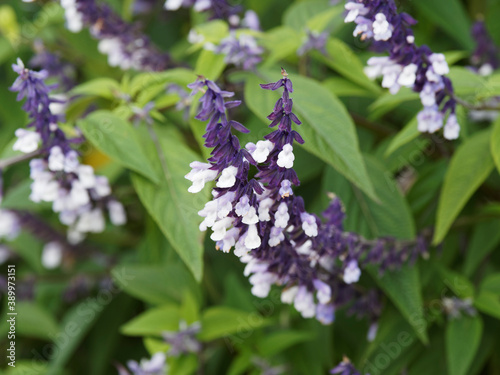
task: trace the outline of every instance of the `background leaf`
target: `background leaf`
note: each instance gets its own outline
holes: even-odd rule
[[[478,316],[473,317],[462,317],[450,320],[447,324],[446,331],[446,343],[447,363],[449,374],[460,375],[465,375],[469,373],[468,370],[471,365],[480,343],[483,327],[482,319]]]

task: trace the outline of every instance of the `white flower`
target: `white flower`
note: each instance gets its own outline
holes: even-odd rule
[[[89,189],[94,187],[96,183],[96,179],[94,173],[93,167],[88,165],[79,165],[76,172],[78,176],[79,180],[81,184],[84,188]]]
[[[392,25],[390,25],[386,18],[386,16],[382,13],[378,13],[375,17],[375,22],[373,22],[373,28],[374,38],[377,42],[381,40],[386,41],[392,37]]]
[[[292,186],[290,181],[285,179],[281,182],[281,186],[279,192],[280,196],[283,198],[288,197],[293,194]]]
[[[453,140],[458,138],[459,137],[460,129],[460,125],[459,125],[455,114],[450,114],[444,127],[444,137],[449,140]]]
[[[194,183],[189,187],[188,191],[192,193],[197,193],[201,191],[204,187],[206,182],[214,180],[217,176],[217,171],[210,169],[211,165],[207,163],[203,163],[195,161],[190,164],[190,167],[193,169],[184,177]]]
[[[282,202],[278,207],[278,208],[274,216],[275,216],[275,226],[279,228],[286,228],[286,225],[287,227],[290,216],[288,212],[288,207],[286,203]]]
[[[331,289],[329,285],[318,279],[315,279],[313,282],[315,288],[317,292],[316,296],[317,296],[318,301],[322,304],[327,304],[331,299]]]
[[[96,176],[95,179],[94,191],[96,192],[99,197],[105,197],[111,194],[111,188],[110,188],[108,179],[104,176]]]
[[[418,125],[418,130],[421,132],[428,132],[433,133],[442,127],[443,123],[443,116],[436,105],[430,107],[426,107],[417,115]]]
[[[36,132],[30,131],[20,128],[15,131],[15,134],[18,139],[16,141],[13,145],[13,150],[18,151],[25,153],[29,153],[33,152],[38,149],[39,143],[41,139],[40,135]]]
[[[220,188],[228,188],[233,187],[236,181],[236,175],[238,171],[238,168],[234,166],[230,166],[226,168],[222,171],[221,175],[218,180],[216,186]]]
[[[0,265],[4,264],[10,257],[11,254],[9,250],[4,246],[0,245]]]
[[[74,229],[76,232],[85,233],[91,232],[98,233],[103,231],[105,227],[105,222],[104,217],[102,212],[100,208],[95,208],[95,209],[82,213],[79,218],[76,224]]]
[[[424,86],[420,94],[421,101],[424,107],[434,106],[436,103],[436,92],[434,88],[434,85],[428,82]]]
[[[227,217],[222,219],[215,222],[212,227],[213,232],[210,238],[214,241],[219,241],[223,239],[226,234],[227,229],[231,227],[233,223],[233,219],[229,217]]]
[[[254,159],[257,163],[262,163],[266,161],[269,154],[273,149],[274,148],[274,144],[270,141],[268,140],[264,140],[266,141],[258,141],[256,145],[252,143],[247,143],[246,147],[249,151]]]
[[[271,285],[277,281],[277,275],[270,273],[267,272],[263,273],[257,273],[253,275],[248,279],[253,286],[251,290],[252,294],[258,297],[263,298],[267,297],[271,288]]]
[[[196,0],[196,2],[194,6],[194,10],[197,12],[202,12],[209,9],[212,5],[212,4],[211,0]]]
[[[274,247],[280,244],[285,238],[282,228],[274,227],[272,229],[271,227],[270,237],[268,243],[270,247]]]
[[[303,212],[305,213],[301,213],[301,220],[303,221],[302,226],[303,231],[304,230],[305,234],[309,236],[310,237],[316,237],[318,234],[318,229],[316,219],[313,215]]]
[[[303,255],[310,255],[312,252],[312,241],[310,240],[306,240],[302,245],[298,246],[295,247],[296,252]]]
[[[67,173],[75,172],[77,168],[80,164],[78,159],[78,155],[76,151],[72,150],[71,150],[65,155],[64,164],[64,171]]]
[[[70,31],[75,33],[81,31],[83,27],[83,20],[82,16],[77,9],[76,0],[61,0],[61,6],[65,9],[66,26]]]
[[[45,201],[50,202],[54,201],[58,197],[59,189],[59,183],[54,179],[52,173],[45,171],[41,171],[36,173],[36,177],[31,185],[31,190],[30,199],[35,202]]]
[[[347,265],[344,271],[343,278],[343,279],[346,284],[350,284],[358,282],[361,274],[361,270],[359,269],[358,264],[356,260],[351,260]]]
[[[112,200],[108,202],[107,207],[109,212],[110,220],[112,224],[117,226],[124,225],[126,222],[126,214],[123,205],[119,202],[115,200]]]
[[[490,76],[494,71],[494,69],[492,65],[487,63],[485,64],[483,64],[478,70],[478,74],[481,76]]]
[[[430,57],[429,55],[429,60],[435,73],[440,75],[444,75],[449,73],[449,67],[447,63],[444,55],[439,53],[433,53]]]
[[[416,78],[416,74],[418,67],[417,65],[412,63],[404,67],[401,73],[398,78],[398,84],[402,86],[408,87],[412,87],[415,83]]]
[[[44,267],[48,269],[52,269],[56,268],[61,264],[63,252],[62,245],[58,242],[49,242],[43,247],[41,262]]]
[[[315,314],[316,307],[314,303],[314,299],[313,294],[309,292],[305,286],[300,286],[294,300],[294,305],[297,311],[301,313],[304,318],[312,318]]]
[[[345,8],[348,12],[348,13],[345,18],[344,22],[347,23],[355,21],[355,20],[358,16],[359,15],[365,15],[368,13],[368,9],[364,7],[364,5],[359,3],[353,2],[349,2],[345,4]]]
[[[65,161],[65,156],[62,151],[62,150],[59,146],[55,146],[50,149],[50,154],[48,160],[48,168],[52,171],[60,171],[64,169]]]
[[[270,209],[273,205],[275,201],[271,198],[264,198],[259,204],[258,212],[260,221],[269,221],[271,218],[269,212]]]
[[[256,209],[254,207],[250,207],[250,208],[247,214],[243,216],[242,221],[245,224],[249,225],[253,224],[257,224],[259,221],[259,219],[256,213]]]
[[[382,82],[382,87],[388,88],[391,94],[395,94],[400,90],[401,84],[397,82],[403,70],[402,66],[398,64],[390,64],[382,68],[382,73],[383,77]]]
[[[164,5],[164,7],[166,10],[173,11],[178,10],[182,5],[184,0],[167,0]]]
[[[244,242],[245,246],[249,249],[254,249],[258,248],[261,244],[261,239],[259,236],[256,224],[250,224],[248,228],[247,235]]]
[[[299,287],[297,286],[293,286],[289,288],[283,290],[281,294],[281,302],[287,304],[292,304],[297,294]]]
[[[390,65],[393,65],[389,57],[371,57],[367,62],[368,67],[365,67],[364,71],[367,76],[371,79],[374,79],[382,75],[383,68]]]
[[[278,155],[277,165],[280,167],[289,169],[293,167],[293,164],[295,157],[293,153],[293,149],[292,145],[288,144],[283,145],[283,149]]]
[[[240,229],[234,227],[227,231],[222,240],[218,241],[217,244],[218,249],[222,249],[223,252],[228,253],[232,247],[233,246],[235,245],[236,241],[239,237]]]
[[[247,195],[243,195],[235,206],[235,212],[239,217],[246,215],[249,211],[251,207],[249,203],[249,199]]]
[[[20,229],[19,222],[16,215],[10,211],[6,210],[0,209],[0,239],[5,238],[9,240],[12,240],[18,236]]]

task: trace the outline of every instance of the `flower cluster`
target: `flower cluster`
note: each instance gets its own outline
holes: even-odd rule
[[[74,33],[82,30],[84,26],[89,28],[93,37],[99,40],[98,50],[108,56],[108,62],[110,66],[117,66],[124,70],[131,69],[150,71],[163,71],[172,64],[169,55],[161,52],[154,47],[148,37],[138,31],[134,25],[126,22],[107,5],[97,4],[95,0],[60,0],[65,12],[67,28]]]
[[[188,8],[193,8],[197,12],[207,12],[210,14],[210,18],[215,19],[221,19],[226,20],[240,11],[239,7],[232,6],[225,0],[166,0],[164,7],[170,11],[174,11],[180,9],[181,7]]]
[[[328,39],[329,34],[330,33],[326,31],[321,33],[314,31],[306,30],[306,38],[302,44],[297,51],[297,56],[302,56],[312,50],[317,50],[325,55],[327,54],[326,49],[326,43]]]
[[[330,371],[330,374],[345,375],[361,375],[361,374],[354,366],[350,361],[348,358],[344,357],[343,361]]]
[[[163,336],[164,341],[170,345],[170,349],[169,349],[167,354],[173,356],[178,356],[183,354],[194,353],[198,353],[201,349],[201,344],[195,336],[200,332],[201,328],[201,322],[196,322],[188,326],[185,321],[181,321],[179,325],[179,331],[173,332],[163,332],[162,336]]]
[[[469,298],[463,300],[456,297],[443,297],[442,302],[444,311],[450,319],[454,319],[462,317],[464,315],[469,316],[473,316],[477,315],[477,312],[473,305],[473,301]]]
[[[283,78],[276,82],[262,85],[263,90],[284,90],[268,118],[277,129],[255,144],[250,142],[242,149],[237,137],[231,133],[231,128],[244,132],[247,128],[235,121],[227,119],[226,110],[241,103],[237,101],[224,102],[232,93],[223,91],[213,82],[202,78],[188,87],[206,92],[201,99],[201,109],[196,118],[203,121],[208,121],[205,146],[213,149],[209,163],[192,162],[192,171],[185,177],[193,183],[188,191],[198,193],[208,181],[216,181],[212,199],[199,213],[204,219],[200,226],[200,230],[212,229],[211,239],[216,242],[216,248],[228,253],[234,245],[234,254],[246,263],[245,274],[253,286],[252,293],[259,297],[267,297],[273,284],[284,286],[281,297],[284,303],[293,304],[303,317],[315,317],[326,325],[333,321],[335,308],[361,298],[360,291],[351,286],[359,280],[361,274],[360,265],[377,264],[381,271],[399,266],[427,251],[424,240],[401,242],[390,238],[368,241],[355,234],[344,232],[342,226],[344,210],[339,199],[334,196],[328,208],[323,214],[323,219],[306,211],[303,199],[293,194],[293,187],[300,183],[294,168],[294,143],[304,143],[298,132],[292,129],[292,123],[300,125],[300,121],[293,112],[293,102],[289,95],[293,92],[293,85],[286,72],[282,70]],[[248,177],[251,164],[258,169],[253,180]],[[374,321],[381,311],[373,304],[377,311],[367,313]]]
[[[69,226],[68,238],[73,244],[82,240],[86,232],[103,232],[105,225],[103,210],[107,208],[112,223],[116,225],[123,225],[126,219],[123,206],[111,196],[111,192],[108,181],[105,177],[95,175],[92,167],[80,163],[78,153],[72,148],[72,144],[78,140],[68,139],[65,133],[57,125],[62,116],[53,114],[50,107],[56,100],[49,97],[51,88],[44,83],[47,73],[46,71],[35,72],[25,68],[23,63],[19,58],[17,64],[12,67],[19,76],[11,87],[12,91],[18,92],[17,101],[27,98],[22,108],[29,114],[31,121],[27,128],[34,128],[29,130],[21,128],[15,131],[17,139],[13,146],[14,150],[41,156],[30,161],[30,176],[33,180],[30,199],[35,202],[51,202],[54,212],[58,213],[60,221],[64,224]]]
[[[498,69],[500,67],[499,50],[488,31],[484,22],[482,21],[477,21],[472,28],[472,35],[476,43],[476,47],[471,58],[471,62],[475,71],[482,76],[487,76],[492,74],[494,70]]]
[[[375,50],[390,52],[388,57],[373,57],[368,60],[368,66],[365,71],[370,78],[383,77],[382,86],[389,89],[392,94],[397,93],[401,87],[408,87],[419,93],[424,108],[418,115],[418,131],[433,133],[442,128],[444,122],[444,137],[449,140],[458,138],[460,129],[456,115],[456,102],[453,97],[453,87],[451,81],[445,75],[449,73],[449,68],[443,54],[433,53],[426,45],[417,47],[411,26],[417,22],[407,13],[398,13],[394,0],[381,1],[361,0],[349,0],[345,6],[347,13],[345,19],[345,23],[354,22],[356,26],[353,36],[360,36],[362,40],[372,40]]]
[[[118,366],[119,375],[163,375],[167,374],[168,366],[166,362],[166,356],[163,352],[159,352],[154,354],[150,360],[142,359],[140,363],[132,360],[128,361],[127,366],[131,373],[121,365]]]
[[[232,64],[245,70],[253,70],[258,63],[262,61],[261,56],[264,50],[258,43],[255,37],[255,31],[260,31],[260,22],[257,14],[253,10],[246,11],[243,18],[235,14],[228,18],[230,29],[229,35],[220,41],[218,45],[209,42],[205,42],[204,36],[197,33],[195,29],[191,30],[188,36],[188,41],[193,44],[202,43],[205,49],[214,51],[215,53],[225,55],[225,63]]]

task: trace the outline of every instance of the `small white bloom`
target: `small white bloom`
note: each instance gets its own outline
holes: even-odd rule
[[[249,211],[251,207],[249,203],[249,198],[247,195],[243,195],[235,206],[235,212],[239,217],[246,215]]]
[[[177,10],[182,6],[183,2],[183,0],[167,0],[164,5],[164,7],[166,10],[173,11]]]
[[[190,164],[190,167],[193,169],[184,177],[193,182],[192,186],[187,190],[192,193],[197,193],[201,191],[204,187],[206,182],[214,180],[217,176],[218,172],[215,170],[210,169],[211,165],[207,163],[203,163],[195,161]]]
[[[9,240],[12,240],[18,236],[20,229],[19,222],[16,215],[10,211],[2,209],[0,209],[0,239],[5,238]]]
[[[222,240],[218,241],[217,244],[218,249],[222,249],[223,252],[228,253],[230,250],[235,244],[240,232],[240,228],[234,228],[234,227],[227,231],[226,232],[226,233]]]
[[[288,144],[283,145],[283,149],[278,155],[277,165],[280,167],[289,169],[293,167],[293,164],[295,157],[293,153],[293,149],[292,145]]]
[[[71,150],[65,155],[64,166],[64,171],[67,173],[75,172],[77,168],[80,164],[78,158],[78,154],[75,150]]]
[[[428,107],[433,106],[436,104],[436,93],[434,87],[434,85],[430,83],[426,83],[423,88],[420,94],[421,101],[424,107]]]
[[[304,318],[310,318],[314,316],[316,311],[316,306],[315,306],[313,294],[309,292],[305,286],[300,286],[298,290],[297,294],[294,300],[294,305],[297,311],[301,313]]]
[[[210,238],[214,241],[219,241],[223,239],[226,234],[227,229],[231,227],[233,223],[233,219],[229,217],[227,217],[220,220],[216,221],[212,227],[213,232]]]
[[[62,151],[62,150],[59,146],[55,146],[50,149],[50,154],[48,160],[48,168],[52,171],[60,171],[64,169],[65,161],[65,156]]]
[[[275,201],[271,198],[264,198],[259,204],[258,212],[260,221],[269,221],[271,218],[269,212],[270,209],[273,205]]]
[[[385,66],[393,65],[389,57],[371,57],[367,62],[367,67],[365,67],[364,71],[367,76],[371,79],[375,79],[381,75],[383,70]]]
[[[293,286],[289,288],[283,290],[281,296],[281,302],[287,304],[292,304],[297,294],[299,287],[297,286]]]
[[[270,233],[270,237],[268,243],[270,247],[274,247],[280,244],[285,238],[282,228],[274,227],[272,227]]]
[[[373,27],[374,39],[377,41],[382,41],[380,40],[386,41],[392,37],[392,27],[387,20],[385,15],[382,13],[378,13],[375,17],[375,22],[373,22]]]
[[[10,257],[11,253],[10,252],[5,246],[1,245],[0,246],[0,265],[4,264]]]
[[[295,247],[296,252],[303,255],[310,255],[312,252],[312,241],[310,240],[306,240],[302,245],[298,246]]]
[[[100,208],[95,208],[95,209],[82,213],[79,218],[74,229],[77,232],[84,233],[91,232],[98,233],[103,231],[105,227],[105,222],[104,217],[102,212]]]
[[[481,76],[490,76],[494,71],[494,69],[492,65],[487,63],[485,64],[483,64],[478,70],[478,74]]]
[[[194,10],[197,12],[202,12],[209,9],[212,5],[212,4],[211,0],[196,0],[196,2],[194,6]]]
[[[429,60],[435,73],[440,75],[444,75],[449,73],[449,67],[447,63],[444,55],[439,53],[435,53],[430,56],[429,55]]]
[[[226,168],[222,171],[221,175],[218,180],[216,186],[220,188],[228,188],[233,187],[236,181],[236,177],[238,170],[238,168],[234,166],[230,166]]]
[[[58,242],[49,242],[44,246],[42,254],[41,262],[44,267],[48,269],[52,269],[56,268],[61,264],[63,252],[62,245]]]
[[[79,165],[76,172],[78,176],[80,182],[83,187],[87,189],[93,188],[96,184],[96,180],[93,167],[88,165]]]
[[[290,181],[285,179],[281,182],[281,186],[279,192],[280,196],[283,198],[288,197],[293,194],[292,186]]]
[[[301,214],[301,220],[303,221],[302,226],[303,231],[304,230],[305,234],[309,236],[310,237],[316,237],[318,234],[318,229],[316,220],[315,216],[304,212],[302,213]]]
[[[20,128],[15,131],[15,134],[18,139],[16,141],[13,145],[13,150],[18,151],[25,153],[29,153],[33,152],[38,149],[39,143],[41,139],[40,135],[36,132],[27,130]]]
[[[316,296],[317,296],[318,301],[322,304],[327,304],[331,299],[331,289],[329,285],[318,279],[315,279],[313,282],[315,288],[317,292]]]
[[[364,7],[364,5],[359,3],[353,2],[349,2],[345,4],[345,8],[348,12],[344,20],[345,23],[347,23],[355,21],[359,14],[360,15],[365,15],[368,13],[368,9]]]
[[[412,35],[408,35],[406,39],[407,43],[412,44],[415,42],[415,37]]]
[[[94,189],[95,191],[99,197],[105,197],[111,194],[111,188],[110,188],[108,179],[104,176],[96,176],[95,178],[95,182]]]
[[[426,107],[417,115],[418,125],[418,130],[421,132],[426,132],[433,133],[442,127],[443,123],[443,116],[438,107],[435,105],[430,107]]]
[[[274,148],[274,144],[270,141],[268,140],[264,140],[266,141],[258,141],[256,145],[254,145],[255,149],[251,152],[248,146],[252,147],[252,143],[247,144],[247,147],[246,147],[251,153],[252,156],[257,163],[262,163],[266,161],[268,156],[273,149]]]
[[[288,207],[286,203],[282,202],[278,207],[278,208],[274,216],[275,216],[275,226],[279,228],[286,228],[287,225],[290,218],[290,216],[288,212]]]
[[[375,322],[370,325],[367,335],[367,340],[368,342],[372,342],[375,340],[378,330],[378,323]]]
[[[455,114],[451,114],[448,118],[446,123],[444,127],[444,137],[449,140],[453,140],[458,138],[459,137],[460,129],[460,125],[459,125]]]
[[[254,249],[258,248],[261,244],[261,239],[259,236],[256,224],[250,224],[248,228],[247,235],[245,239],[245,246],[249,249]]]
[[[271,288],[271,286],[277,279],[277,275],[270,273],[267,272],[263,273],[257,273],[253,275],[248,279],[253,286],[251,290],[252,294],[258,297],[263,298],[267,297]]]
[[[398,84],[402,86],[408,87],[412,87],[415,83],[416,78],[416,74],[418,67],[417,65],[412,63],[404,67],[401,73],[398,78]]]
[[[245,224],[249,225],[253,224],[257,224],[259,221],[259,219],[256,213],[256,209],[254,207],[250,207],[250,208],[247,214],[243,216],[242,221]]]
[[[351,260],[347,265],[344,271],[343,278],[343,279],[346,284],[350,284],[358,282],[361,274],[361,270],[359,269],[358,264],[356,260]]]
[[[116,200],[112,200],[108,202],[107,207],[109,212],[110,220],[112,224],[117,226],[124,225],[126,222],[126,215],[125,210],[122,204]]]

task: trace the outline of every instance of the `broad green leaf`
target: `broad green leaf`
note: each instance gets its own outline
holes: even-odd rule
[[[310,332],[304,331],[299,331],[285,330],[272,333],[265,336],[258,342],[257,347],[263,357],[270,358],[299,343],[311,340],[315,337]]]
[[[407,203],[393,179],[392,174],[379,162],[371,156],[366,156],[365,161],[369,176],[373,183],[376,195],[381,199],[379,204],[360,191],[330,167],[327,171],[323,181],[323,191],[336,193],[347,208],[345,224],[347,230],[354,231],[370,238],[385,236],[392,236],[403,239],[412,239],[415,235],[415,226]]]
[[[92,326],[96,323],[97,319],[109,302],[110,295],[103,292],[103,294],[98,294],[98,298],[91,299],[89,298],[73,307],[66,313],[60,325],[60,328],[53,338],[56,343],[59,350],[50,362],[46,375],[59,375],[74,354]]]
[[[447,374],[446,369],[446,359],[445,346],[444,333],[442,330],[435,332],[431,338],[430,342],[419,355],[417,359],[412,363],[410,365],[408,369],[408,375],[442,375]],[[450,373],[447,375],[455,375]]]
[[[323,1],[308,1],[306,2],[297,2],[290,6],[285,12],[283,18],[283,23],[284,25],[296,30],[298,28],[303,27],[307,24],[309,20],[332,9],[329,4]]]
[[[121,265],[114,268],[112,272],[114,279],[117,283],[124,291],[132,296],[148,303],[154,304],[181,303],[186,293],[192,294],[199,304],[201,300],[201,295],[194,279],[187,269],[184,268],[182,264],[168,264],[164,265]]]
[[[194,71],[196,74],[201,75],[211,80],[215,80],[219,78],[224,69],[226,65],[225,60],[225,54],[217,54],[209,50],[203,49],[198,57]]]
[[[474,305],[482,312],[492,316],[500,320],[500,274],[493,274],[486,278],[482,283],[480,287],[479,294],[474,301]]]
[[[194,72],[190,70],[182,68],[174,68],[161,73],[153,72],[142,73],[135,76],[128,85],[128,93],[133,96],[135,96],[140,92],[149,90],[150,87],[161,84],[165,85],[170,82],[177,84],[183,87],[196,80],[196,76]]]
[[[480,343],[483,328],[483,324],[480,316],[470,317],[463,316],[459,318],[450,320],[447,324],[446,331],[446,348],[448,373],[455,375],[465,375],[469,374],[468,370],[472,363]]]
[[[112,100],[121,92],[120,86],[118,82],[110,78],[99,78],[82,83],[77,86],[70,91],[71,95],[97,96]]]
[[[486,81],[483,88],[477,93],[477,99],[479,100],[483,100],[489,97],[496,96],[500,95],[500,74],[498,73],[494,73],[496,74],[491,75]]]
[[[159,183],[160,178],[151,165],[150,161],[147,157],[145,151],[141,145],[137,140],[137,135],[135,130],[130,123],[107,111],[97,111],[92,113],[83,120],[78,123],[86,138],[101,151],[106,154],[117,162],[130,169],[141,174],[156,183]]]
[[[486,82],[484,78],[466,68],[457,66],[455,67],[451,67],[448,76],[452,81],[454,90],[457,95],[465,95],[476,96],[480,91],[484,89]]]
[[[308,151],[331,165],[353,182],[371,197],[377,199],[366,169],[359,147],[357,136],[354,125],[344,106],[331,92],[312,79],[299,76],[292,77],[294,88],[292,96],[294,100],[294,110],[303,123],[297,129],[305,140],[304,148]],[[260,89],[259,84],[263,79],[249,78],[245,86],[245,98],[250,109],[260,118],[267,123],[270,122],[264,117],[273,110],[278,93]],[[277,81],[275,72],[263,71],[262,73],[266,82]]]
[[[197,212],[202,209],[206,201],[206,193],[191,194],[187,191],[191,183],[183,177],[190,171],[189,163],[198,159],[197,155],[182,143],[177,141],[174,132],[157,128],[153,131],[158,140],[160,149],[156,149],[158,145],[152,144],[148,147],[149,159],[154,165],[161,165],[160,173],[162,177],[158,186],[135,172],[132,176],[132,182],[141,201],[179,255],[193,274],[196,280],[201,281],[203,264],[202,259],[203,251],[202,242],[203,236],[198,227],[201,220]]]
[[[156,308],[150,309],[123,325],[120,330],[123,334],[131,336],[145,336],[149,335],[156,336],[161,336],[162,333],[166,331],[179,331],[179,319],[180,321],[179,308],[176,306],[170,305],[166,305]]]
[[[491,152],[497,169],[500,173],[500,118],[496,120],[493,126],[493,130],[491,138],[491,144],[490,142]]]
[[[376,97],[377,95],[372,92],[367,90],[353,82],[341,77],[331,77],[323,81],[323,86],[330,90],[333,94],[339,97],[347,96],[366,97]]]
[[[441,0],[437,1],[431,0],[419,0],[413,4],[430,20],[440,26],[446,33],[463,47],[468,50],[472,50],[475,45],[470,33],[471,22],[462,4],[459,0]]]
[[[197,33],[204,37],[203,43],[209,42],[216,44],[222,39],[227,36],[229,32],[229,28],[228,23],[222,20],[215,20],[198,25],[194,27]]]
[[[492,252],[497,247],[500,242],[500,220],[492,220],[477,224],[474,228],[470,242],[467,249],[464,265],[464,275],[471,276],[488,254]]]
[[[204,311],[201,318],[202,329],[198,336],[201,341],[210,341],[218,338],[227,337],[231,337],[237,340],[244,340],[251,331],[262,327],[270,323],[268,320],[256,312],[247,312],[228,307],[220,306],[212,307]]]
[[[397,271],[386,271],[382,277],[376,277],[376,270],[371,270],[372,274],[381,288],[388,296],[401,313],[410,324],[419,338],[424,344],[428,344],[427,327],[427,322],[424,315],[423,303],[419,273],[417,265],[405,265]]]
[[[398,133],[391,141],[385,153],[385,156],[389,156],[395,151],[406,144],[410,142],[416,138],[421,134],[418,129],[418,122],[416,116],[400,131]]]
[[[380,93],[382,90],[377,84],[369,79],[364,72],[364,66],[357,56],[345,43],[340,40],[335,38],[332,38],[327,41],[326,47],[327,57],[318,52],[313,54],[316,58],[324,63],[337,72],[353,82],[375,93]]]
[[[35,303],[19,301],[16,304],[16,311],[17,315],[14,317],[16,321],[16,332],[21,336],[37,338],[47,340],[53,340],[59,329],[57,322],[51,314],[43,308]],[[6,319],[10,319],[12,317],[7,315]]]
[[[467,279],[467,277],[437,264],[436,265],[439,273],[444,284],[454,292],[458,297],[463,299],[470,298],[474,296],[475,289],[473,284]]]
[[[296,29],[286,26],[280,26],[270,30],[263,34],[260,40],[261,44],[271,52],[264,62],[265,65],[271,65],[290,55],[295,55],[297,50],[301,44],[301,35]]]
[[[490,174],[494,168],[494,163],[490,151],[489,145],[491,133],[488,129],[477,133],[468,139],[458,148],[451,161],[448,169],[440,196],[437,215],[436,229],[433,240],[434,245],[442,242],[449,230],[453,222],[472,195]]]
[[[373,103],[369,107],[370,111],[369,118],[373,120],[376,120],[380,118],[390,111],[393,110],[406,103],[416,101],[420,102],[419,95],[408,88],[402,87],[396,94],[392,94],[388,92],[382,95]]]

